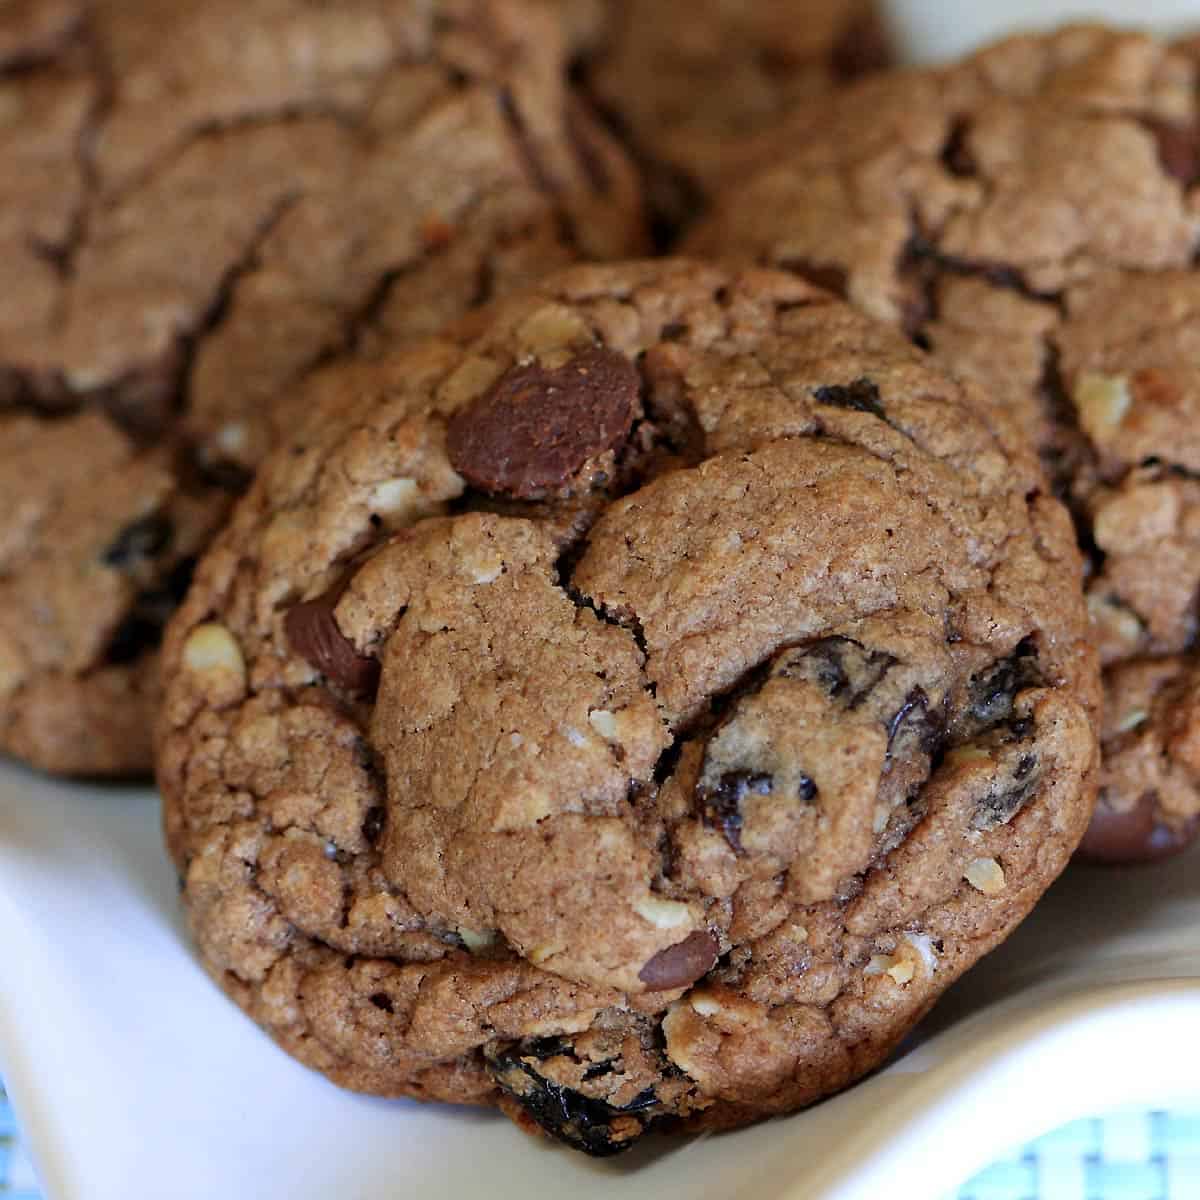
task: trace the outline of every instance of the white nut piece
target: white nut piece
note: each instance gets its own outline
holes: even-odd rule
[[[479,931],[473,930],[467,927],[460,926],[457,930],[458,934],[468,951],[472,953],[478,953],[489,948],[495,944],[498,935],[496,930],[492,929]]]
[[[688,1002],[693,1010],[699,1015],[709,1017],[714,1016],[722,1011],[722,1006],[711,994],[703,992],[693,992],[688,998]]]
[[[665,930],[678,928],[692,922],[692,912],[688,905],[680,902],[650,897],[636,902],[633,906],[638,915],[657,928]]]
[[[1074,386],[1072,397],[1079,416],[1080,425],[1090,438],[1100,446],[1109,442],[1117,432],[1132,403],[1132,395],[1125,377],[1084,371]]]
[[[1006,878],[1003,869],[996,859],[982,857],[971,860],[964,871],[964,877],[974,889],[987,896],[994,896],[1004,892],[1006,885]]]
[[[542,358],[558,353],[569,358],[573,346],[592,344],[593,336],[592,331],[581,318],[565,305],[552,303],[539,308],[522,321],[515,331],[521,351],[526,354]]]
[[[526,958],[535,965],[540,965],[564,950],[563,944],[553,943],[551,944],[543,944],[534,946],[527,951]]]
[[[469,573],[472,583],[479,585],[489,584],[500,578],[504,571],[504,560],[498,555],[481,555],[473,559],[469,565]]]
[[[375,484],[366,496],[366,505],[370,512],[380,517],[388,529],[399,528],[425,514],[428,508],[415,480],[401,477],[385,480]]]
[[[209,702],[216,704],[231,703],[241,698],[246,688],[246,665],[238,642],[224,625],[217,622],[207,622],[195,627],[185,640],[182,653],[183,669],[194,677]]]
[[[591,726],[601,737],[610,742],[618,742],[618,721],[612,712],[601,709],[596,709],[589,713],[588,719]]]
[[[187,670],[200,674],[226,673],[235,674],[244,682],[245,674],[245,662],[239,645],[228,629],[218,622],[208,622],[196,626],[188,636],[183,646],[183,664]]]
[[[873,955],[864,969],[864,974],[868,976],[887,974],[899,985],[904,985],[911,981],[915,973],[915,965],[912,959],[898,954],[894,955]]]
[[[936,971],[938,959],[932,936],[926,933],[906,932],[903,936],[904,941],[916,952],[922,964],[928,973],[932,974]]]
[[[1093,593],[1087,597],[1087,606],[1090,619],[1104,634],[1115,638],[1126,645],[1133,647],[1142,639],[1142,625],[1136,615],[1129,610],[1101,595]]]
[[[929,934],[906,932],[898,942],[895,951],[890,954],[879,954],[872,956],[864,969],[864,975],[871,976],[886,974],[899,986],[907,985],[916,975],[919,967],[927,975],[932,975],[937,970],[937,958],[932,938]]]

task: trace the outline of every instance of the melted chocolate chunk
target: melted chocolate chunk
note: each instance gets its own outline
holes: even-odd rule
[[[102,553],[101,560],[106,566],[123,569],[155,557],[165,549],[171,540],[173,529],[171,522],[165,515],[156,512],[147,515],[126,526]]]
[[[474,487],[486,493],[520,499],[536,499],[563,489],[588,461],[625,443],[639,413],[640,373],[623,354],[598,346],[551,371],[537,364],[513,366],[479,398],[454,414],[447,429],[447,450],[453,467]]]
[[[558,1039],[540,1039],[534,1042],[489,1052],[487,1058],[489,1071],[499,1087],[516,1100],[541,1128],[555,1138],[594,1157],[609,1157],[630,1148],[646,1131],[655,1119],[658,1100],[653,1088],[647,1088],[625,1106],[618,1107],[549,1079],[538,1071],[535,1064],[569,1051]]]
[[[682,941],[657,953],[643,967],[639,973],[639,978],[652,992],[688,986],[708,973],[716,962],[719,954],[719,944],[715,935],[709,930],[697,930]]]
[[[741,807],[744,797],[749,794],[765,796],[772,792],[772,777],[768,774],[743,771],[733,771],[721,775],[715,786],[707,788],[697,785],[697,799],[705,823],[711,827],[720,828],[731,848],[738,853],[742,849],[740,835],[743,822]]]
[[[328,595],[298,604],[289,610],[284,620],[284,629],[291,649],[318,670],[331,682],[349,692],[361,695],[372,695],[379,684],[380,665],[376,659],[359,654],[352,643],[340,631],[333,610],[336,599]]]
[[[1076,852],[1077,859],[1093,864],[1112,865],[1155,862],[1179,853],[1190,846],[1200,831],[1200,818],[1193,818],[1180,827],[1173,827],[1157,820],[1155,795],[1151,791],[1141,797],[1132,809],[1125,811],[1113,810],[1101,795],[1090,825]]]
[[[887,419],[880,400],[880,395],[877,385],[865,378],[861,378],[848,385],[822,387],[815,390],[814,397],[820,404],[867,413],[883,420]]]

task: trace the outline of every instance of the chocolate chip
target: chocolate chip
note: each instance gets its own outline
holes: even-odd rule
[[[743,771],[731,771],[721,775],[714,786],[707,787],[697,784],[697,799],[705,824],[720,828],[731,848],[738,853],[742,850],[740,836],[743,821],[741,807],[743,799],[749,794],[764,796],[769,795],[772,789],[772,777],[768,774]]]
[[[1161,120],[1146,120],[1145,125],[1156,141],[1159,160],[1166,174],[1188,188],[1200,178],[1200,127],[1193,124],[1174,123]]]
[[[848,385],[837,385],[818,388],[813,393],[819,404],[868,413],[881,419],[885,419],[885,413],[880,401],[880,395],[877,385],[865,378],[861,378]]]
[[[536,499],[563,487],[591,459],[620,445],[628,436],[638,412],[640,377],[632,363],[620,353],[601,347],[583,353],[560,368],[548,370],[536,364],[512,367],[476,401],[454,414],[447,431],[447,449],[452,465],[472,486],[485,492],[521,499]]]
[[[544,1131],[573,1148],[595,1157],[608,1157],[629,1149],[650,1126],[658,1114],[659,1100],[653,1088],[646,1088],[627,1105],[618,1107],[552,1080],[540,1073],[535,1064],[560,1054],[570,1054],[570,1048],[556,1039],[538,1039],[553,1044],[542,1048],[537,1042],[487,1051],[488,1070],[500,1088],[515,1100]]]
[[[166,548],[173,534],[172,524],[164,514],[155,512],[139,519],[124,528],[103,552],[101,558],[105,565],[117,568],[125,568],[156,556]]]
[[[687,986],[704,976],[718,960],[719,944],[715,934],[708,930],[697,930],[682,941],[659,952],[644,965],[639,973],[639,978],[652,992]]]
[[[394,1005],[389,995],[384,992],[377,992],[370,995],[368,998],[371,1004],[375,1007],[390,1014],[394,1014]]]
[[[333,611],[334,599],[328,595],[298,604],[289,610],[284,620],[285,633],[292,650],[318,670],[331,682],[349,692],[361,695],[372,695],[378,684],[380,669],[377,659],[361,655],[339,629]]]
[[[1102,797],[1098,803],[1091,823],[1076,852],[1078,860],[1095,864],[1114,865],[1136,863],[1150,863],[1178,854],[1190,845],[1200,830],[1200,818],[1193,818],[1178,829],[1156,820],[1156,796],[1151,792],[1142,796],[1131,810],[1121,811],[1111,808]]]

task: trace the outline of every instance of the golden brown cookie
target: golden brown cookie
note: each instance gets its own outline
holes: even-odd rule
[[[871,314],[899,325],[965,376],[972,377],[1037,433],[1056,490],[1071,509],[1089,565],[1086,587],[1093,632],[1108,670],[1109,710],[1105,741],[1108,762],[1097,812],[1104,857],[1156,855],[1163,846],[1183,847],[1200,822],[1200,761],[1160,718],[1193,701],[1186,681],[1195,672],[1200,560],[1200,279],[1194,261],[1200,239],[1200,99],[1195,61],[1147,37],[1092,26],[1004,41],[951,68],[882,75],[806,111],[765,155],[774,164],[730,191],[690,241],[692,249],[770,263],[835,288]],[[1176,679],[1164,693],[1148,680]]]
[[[557,13],[537,0],[356,0],[331,6],[299,0],[191,0],[176,4],[99,0],[85,7],[54,1],[0,8],[0,251],[7,283],[0,299],[0,455],[9,474],[0,484],[22,500],[0,520],[0,538],[11,547],[0,567],[0,747],[50,771],[117,773],[148,770],[145,704],[161,620],[148,620],[142,594],[173,590],[201,534],[171,509],[207,498],[206,524],[215,524],[272,440],[278,396],[286,401],[315,369],[426,335],[473,306],[578,257],[628,255],[644,244],[637,184],[621,152],[565,85],[565,47]],[[130,528],[151,519],[167,532],[130,567],[105,553]],[[103,696],[129,696],[119,715],[92,700],[101,679]],[[91,436],[98,438],[83,494],[79,460]],[[19,468],[27,447],[44,468],[34,477]]]
[[[653,1125],[688,1130],[731,1126],[806,1105],[879,1065],[947,985],[1014,927],[1068,860],[1091,815],[1098,683],[1071,524],[1009,420],[898,335],[791,275],[667,260],[569,269],[376,366],[329,373],[199,566],[195,586],[167,633],[159,768],[167,834],[202,959],[215,980],[288,1051],[347,1087],[383,1094],[496,1105],[589,1153],[614,1153]]]
[[[831,87],[884,65],[890,56],[878,4],[873,0],[695,0],[681,13],[668,15],[659,0],[556,0],[566,12],[580,62],[584,85],[646,165],[654,206],[671,227],[690,215],[721,181],[738,172],[744,140],[773,125]]]

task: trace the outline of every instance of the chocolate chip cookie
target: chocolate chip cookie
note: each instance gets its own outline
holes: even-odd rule
[[[665,261],[571,268],[374,367],[330,373],[199,566],[195,585],[167,633],[159,769],[168,838],[202,960],[219,984],[288,1051],[344,1086],[383,1094],[493,1105],[591,1154],[615,1153],[650,1129],[724,1128],[807,1105],[880,1064],[947,985],[1013,928],[1068,860],[1091,815],[1098,685],[1071,522],[1009,418],[902,337],[792,275]]]
[[[103,0],[87,5],[21,2],[0,10],[0,245],[7,282],[0,303],[0,486],[13,497],[0,524],[0,747],[49,770],[106,773],[149,769],[145,707],[166,593],[174,593],[201,536],[194,515],[214,526],[271,441],[275,397],[293,395],[314,369],[425,335],[470,307],[577,257],[626,255],[642,246],[643,230],[636,180],[621,151],[565,85],[566,50],[558,13],[535,0],[360,0],[328,6],[303,0],[193,0],[169,5]],[[132,558],[108,553],[124,538],[138,544]],[[38,474],[24,468],[26,453],[37,455]]]
[[[995,44],[956,67],[875,77],[804,113],[768,156],[774,163],[724,197],[690,243],[693,249],[753,258],[833,287],[875,316],[899,325],[1005,404],[1039,439],[1056,490],[1070,508],[1089,564],[1086,587],[1093,632],[1107,670],[1106,762],[1095,831],[1084,851],[1108,860],[1152,856],[1184,845],[1200,824],[1200,757],[1187,728],[1199,721],[1197,599],[1200,583],[1200,279],[1194,260],[1200,239],[1200,102],[1195,61],[1143,36],[1089,26]]]
[[[655,206],[671,228],[695,211],[720,181],[739,169],[741,144],[832,86],[884,65],[890,55],[876,0],[692,0],[684,14],[667,17],[658,0],[558,0],[568,15],[585,85],[647,166]]]

